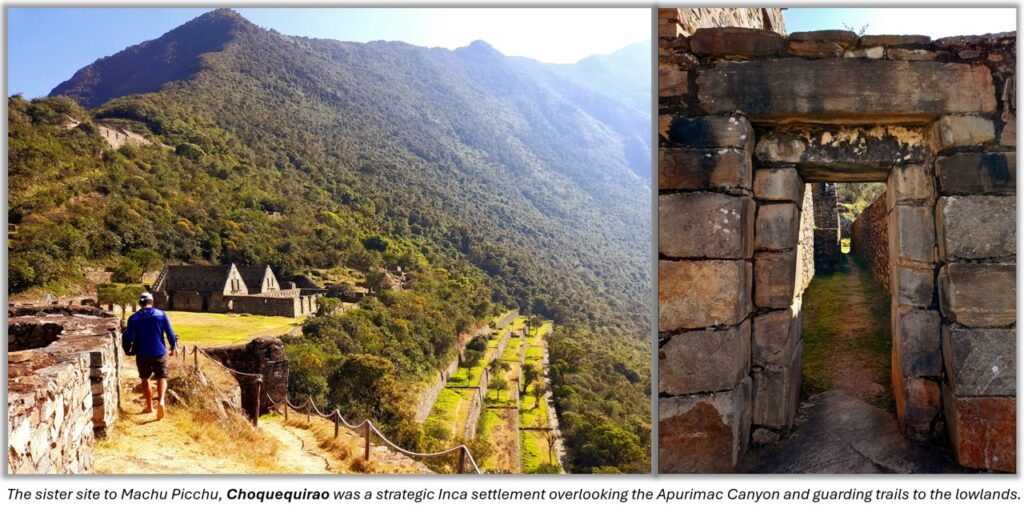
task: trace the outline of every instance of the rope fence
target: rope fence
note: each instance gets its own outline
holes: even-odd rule
[[[370,460],[372,442],[371,439],[374,435],[389,448],[411,458],[435,458],[458,453],[457,474],[466,472],[467,461],[473,473],[480,474],[481,472],[468,447],[464,444],[442,451],[430,453],[422,453],[408,450],[391,441],[368,419],[357,425],[351,423],[343,417],[338,408],[326,414],[318,408],[310,397],[301,405],[294,404],[287,396],[281,401],[275,401],[269,393],[262,394],[262,375],[255,373],[247,373],[230,368],[194,344],[191,348],[194,368],[198,372],[202,372],[199,362],[200,353],[207,359],[236,376],[249,377],[255,385],[255,410],[252,420],[254,427],[258,427],[259,408],[264,398],[269,402],[271,407],[283,406],[285,422],[289,417],[289,409],[305,414],[309,424],[313,413],[334,423],[334,437],[338,439],[341,425],[352,431],[361,433],[364,438],[364,460]],[[190,351],[187,345],[182,345],[181,351],[184,358]]]

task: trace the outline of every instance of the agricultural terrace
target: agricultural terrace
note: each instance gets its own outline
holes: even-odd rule
[[[561,472],[561,467],[554,452],[548,412],[547,390],[545,386],[546,372],[545,362],[547,345],[546,337],[552,329],[552,321],[544,321],[527,335],[525,344],[526,348],[522,372],[533,371],[537,373],[537,379],[526,385],[524,376],[519,402],[520,450],[521,469],[523,473],[542,473]]]

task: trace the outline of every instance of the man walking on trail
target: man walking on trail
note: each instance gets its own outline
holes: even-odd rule
[[[139,303],[141,309],[133,314],[128,320],[124,335],[126,341],[133,344],[143,395],[146,401],[145,413],[154,412],[153,398],[149,381],[151,377],[157,379],[157,394],[156,411],[158,420],[163,418],[165,411],[164,407],[168,373],[168,355],[172,356],[176,355],[176,338],[167,315],[162,311],[153,307],[154,301],[152,293],[147,292],[140,294]],[[170,348],[169,352],[164,343],[165,335]]]

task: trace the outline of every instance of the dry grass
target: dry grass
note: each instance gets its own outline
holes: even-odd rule
[[[142,413],[145,401],[135,389],[138,381],[133,362],[127,361],[122,374],[122,412],[119,421],[107,437],[99,441],[94,451],[95,471],[101,473],[298,473],[296,469],[278,461],[280,444],[252,428],[242,415],[232,412],[221,413],[217,408],[218,399],[212,389],[192,381],[176,383],[181,402],[168,402],[167,416],[162,420],[156,420],[155,414]],[[179,364],[177,368],[172,368],[172,377],[182,380],[184,368]]]
[[[365,460],[365,439],[361,434],[363,430],[353,431],[341,426],[337,439],[334,435],[334,423],[330,420],[317,416],[312,416],[307,421],[307,416],[291,411],[287,422],[282,415],[277,414],[267,418],[278,420],[282,425],[306,431],[314,439],[316,447],[323,451],[328,458],[331,472],[368,473],[432,473],[427,467],[399,453],[393,451],[383,446],[371,445],[370,460]]]

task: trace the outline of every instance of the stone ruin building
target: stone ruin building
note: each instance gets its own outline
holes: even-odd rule
[[[898,424],[905,436],[942,435],[962,467],[1003,472],[1016,471],[1016,412],[1015,33],[937,39],[921,36],[858,35],[841,29],[783,35],[781,26],[687,29],[692,9],[659,10],[659,467],[662,472],[733,472],[758,429],[784,435],[793,429],[801,385],[802,329],[801,296],[809,278],[808,259],[820,257],[819,270],[828,270],[831,245],[838,242],[832,210],[829,224],[818,225],[817,201],[828,197],[824,184],[839,182],[886,182],[886,194],[852,227],[855,248],[872,254],[872,272],[889,283],[893,338],[891,378]]]
[[[222,266],[168,265],[162,270],[151,288],[157,308],[171,310],[228,313],[246,313],[260,315],[295,317],[311,315],[316,312],[318,291],[298,288],[292,283],[290,288],[282,289],[270,266],[238,266],[231,264]]]
[[[93,445],[117,420],[120,401],[119,390],[118,321],[115,315],[93,307],[75,306],[11,306],[9,310],[8,333],[8,474],[79,473],[91,471]]]

